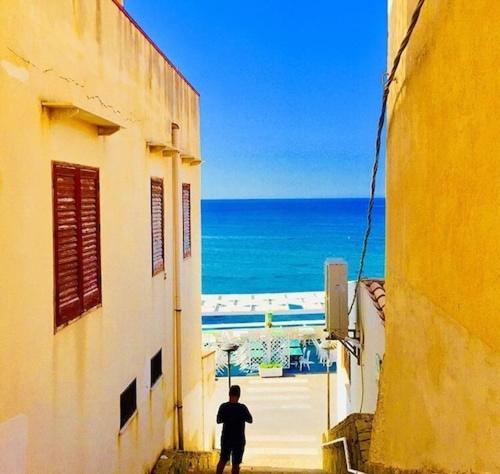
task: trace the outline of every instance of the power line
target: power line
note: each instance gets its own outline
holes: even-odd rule
[[[372,170],[370,190],[370,196],[367,214],[367,223],[363,241],[359,267],[356,283],[354,295],[349,308],[348,314],[350,315],[358,295],[359,287],[363,272],[368,243],[372,226],[372,217],[374,204],[376,185],[376,181],[380,158],[381,140],[386,116],[387,102],[390,90],[390,87],[394,80],[402,55],[409,43],[410,39],[419,19],[420,12],[426,0],[419,0],[417,5],[412,15],[410,23],[406,33],[401,43],[398,51],[394,59],[391,71],[384,85],[381,110],[379,117],[375,148],[375,156]]]

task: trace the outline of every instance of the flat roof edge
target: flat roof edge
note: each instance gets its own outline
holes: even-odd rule
[[[118,2],[118,0],[111,0],[112,2],[126,17],[144,37],[150,44],[160,55],[174,70],[181,78],[192,90],[199,98],[200,94],[196,89],[187,79],[183,74],[172,62],[160,48],[142,28],[127,11],[123,5]]]

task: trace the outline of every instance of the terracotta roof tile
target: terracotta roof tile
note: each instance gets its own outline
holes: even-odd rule
[[[382,321],[385,321],[385,316],[384,312],[386,300],[385,291],[385,280],[381,279],[365,279],[360,282],[365,286],[375,306],[378,314]]]

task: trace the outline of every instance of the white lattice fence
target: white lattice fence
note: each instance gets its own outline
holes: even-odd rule
[[[231,358],[232,364],[238,365],[242,371],[253,372],[257,372],[260,364],[265,363],[272,363],[281,364],[284,369],[290,368],[289,337],[285,335],[268,335],[267,337],[255,338],[250,338],[243,341],[239,341],[240,346],[233,354]],[[218,345],[216,348],[216,370],[219,375],[227,370],[227,354]]]
[[[285,370],[290,367],[289,344],[289,338],[285,336],[270,336],[260,341],[262,350],[258,351],[250,351],[250,369],[253,371],[257,371],[260,364],[263,363],[272,363],[281,364]]]
[[[270,346],[270,363],[278,363],[282,365],[286,369],[290,368],[289,340],[288,337],[282,336],[273,336],[267,342]]]

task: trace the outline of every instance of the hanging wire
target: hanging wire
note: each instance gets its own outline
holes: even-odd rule
[[[426,0],[419,0],[417,5],[412,15],[410,23],[406,33],[401,43],[398,51],[394,59],[391,71],[384,85],[381,110],[379,117],[375,148],[375,155],[371,177],[370,194],[369,203],[367,213],[367,223],[363,241],[359,267],[354,294],[349,309],[348,314],[350,315],[357,299],[360,283],[364,269],[365,259],[370,235],[372,227],[372,217],[375,197],[376,181],[380,158],[381,143],[386,114],[388,95],[389,97],[390,87],[394,80],[403,53],[408,45],[413,32],[417,24],[421,10]]]

